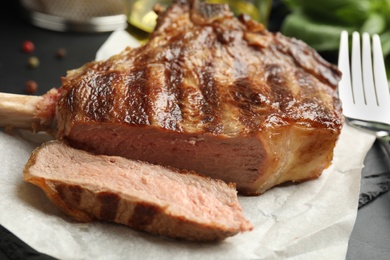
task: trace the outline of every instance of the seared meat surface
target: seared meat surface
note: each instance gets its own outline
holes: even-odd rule
[[[252,225],[245,219],[237,199],[237,192],[234,185],[190,172],[186,172],[113,156],[93,155],[81,150],[75,149],[59,141],[52,141],[44,144],[36,149],[32,154],[24,169],[24,179],[40,187],[51,200],[55,204],[68,215],[78,221],[86,222],[98,219],[124,224],[133,228],[164,236],[195,241],[204,241],[221,240],[238,233],[252,230]]]
[[[54,125],[57,138],[65,140],[75,147],[98,154],[115,155],[162,165],[191,170],[216,178],[235,183],[240,194],[259,195],[274,186],[288,181],[299,182],[318,177],[331,162],[334,148],[341,130],[343,121],[340,102],[335,89],[342,75],[337,68],[323,59],[312,49],[301,41],[268,31],[260,24],[246,16],[234,17],[227,5],[215,5],[202,3],[198,1],[175,1],[168,9],[159,13],[158,23],[148,42],[139,48],[129,48],[107,60],[88,63],[82,67],[68,72],[55,100],[56,105]]]

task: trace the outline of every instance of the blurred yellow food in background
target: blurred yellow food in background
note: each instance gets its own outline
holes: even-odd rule
[[[127,0],[128,23],[129,25],[128,31],[139,40],[142,42],[147,40],[148,34],[152,32],[156,24],[157,14],[153,10],[154,4],[159,4],[166,8],[172,1],[170,0]],[[272,0],[244,0],[240,1],[228,0],[207,0],[203,2],[214,3],[228,3],[235,16],[243,13],[247,14],[257,21],[267,24],[272,2]]]

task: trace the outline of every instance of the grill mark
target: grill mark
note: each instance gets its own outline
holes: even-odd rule
[[[156,216],[161,212],[160,208],[156,206],[144,203],[139,202],[135,205],[134,210],[132,216],[130,217],[128,221],[128,225],[139,229],[144,229],[152,223],[155,217]]]
[[[125,110],[124,117],[124,122],[129,124],[136,125],[150,125],[148,114],[149,107],[148,102],[148,73],[145,64],[139,64],[138,66],[136,61],[134,64],[134,69],[128,72],[125,79],[124,84],[126,89],[124,101],[126,112]]]
[[[308,97],[321,99],[319,86],[321,84],[308,74],[304,72],[304,71],[300,69],[301,70],[296,70],[294,74],[293,75],[294,78],[297,83],[295,84],[300,86],[299,91],[300,92],[296,94],[302,98]]]
[[[56,189],[60,198],[64,201],[71,201],[71,204],[76,205],[80,205],[81,200],[81,196],[83,192],[83,190],[80,186],[76,185],[72,185],[58,184],[57,186],[56,184]],[[70,199],[70,200],[68,199],[69,197]]]
[[[319,91],[319,84],[322,83],[314,82],[313,78],[308,74],[301,70],[297,70],[294,75],[296,80],[301,87],[299,95],[301,101],[297,108],[298,111],[296,113],[292,113],[292,117],[302,116],[301,118],[312,120],[316,117],[316,121],[323,123],[329,123],[333,124],[336,119],[335,115],[330,107],[327,107],[335,102],[333,100],[329,100],[329,105],[324,98],[326,97],[321,97],[321,93]]]
[[[72,199],[76,205],[77,204],[80,205],[81,199],[81,195],[83,192],[83,188],[77,185],[72,185],[68,187],[68,188],[71,193]]]
[[[118,210],[119,203],[120,197],[116,194],[111,193],[107,192],[102,192],[97,194],[97,200],[100,202],[101,206],[99,214],[99,218],[102,219],[109,221],[114,221]]]
[[[185,36],[186,38],[176,44],[176,45],[180,45],[181,52],[177,59],[178,62],[174,65],[179,67],[173,71],[180,71],[180,85],[178,85],[178,90],[176,94],[177,101],[181,111],[181,119],[180,126],[187,131],[194,132],[202,131],[208,127],[204,119],[205,117],[204,108],[208,105],[205,100],[204,93],[202,93],[201,87],[202,67],[204,67],[204,61],[211,58],[211,54],[207,50],[214,48],[216,37],[211,37],[213,36],[211,27],[195,27],[193,31],[188,32]],[[188,38],[191,38],[191,44],[187,45]],[[169,77],[178,77],[171,73],[170,72]],[[200,48],[199,46],[204,46],[204,48]]]
[[[229,89],[234,101],[234,105],[240,109],[239,118],[240,123],[253,130],[257,130],[260,124],[260,117],[265,110],[264,109],[268,102],[268,99],[261,94],[253,85],[253,81],[247,77],[239,78],[235,81],[233,85],[229,86]]]
[[[92,77],[88,78],[87,77],[88,81],[81,81],[76,88],[85,88],[89,95],[88,97],[83,97],[82,93],[80,93],[80,98],[85,99],[82,101],[85,101],[84,108],[85,113],[91,120],[95,120],[99,122],[103,122],[110,119],[110,112],[113,106],[114,100],[116,95],[114,87],[116,83],[117,79],[120,75],[116,72],[109,72],[106,74],[95,73]]]
[[[181,129],[180,124],[182,120],[182,109],[180,105],[181,97],[182,97],[181,92],[183,81],[182,63],[184,54],[184,46],[175,44],[167,48],[163,55],[163,63],[165,68],[164,72],[164,76],[165,82],[164,82],[166,94],[166,105],[163,112],[164,117],[160,118],[159,123],[161,125],[165,128],[171,130],[177,130]]]
[[[291,92],[287,87],[287,78],[285,77],[285,73],[283,67],[277,64],[268,64],[264,66],[266,82],[270,85],[271,89],[271,94],[273,94],[273,102],[278,105],[280,110],[284,113],[286,113],[289,105],[290,101],[294,101],[294,98]]]
[[[200,105],[203,101],[202,95],[197,87],[191,82],[185,82],[186,85],[181,88],[180,93],[179,104],[182,110],[183,121],[181,127],[187,131],[193,131],[198,129],[199,124],[202,120],[202,117],[200,109]]]
[[[237,118],[239,123],[250,131],[257,131],[264,114],[269,113],[270,109],[270,101],[268,97],[261,92],[267,91],[266,87],[258,84],[265,84],[260,81],[256,81],[256,77],[260,77],[258,63],[258,57],[254,56],[253,52],[248,49],[248,46],[242,46],[241,50],[248,50],[247,52],[242,51],[238,53],[234,54],[233,64],[234,70],[234,82],[228,86],[228,91],[229,103],[234,107],[237,112]]]
[[[60,98],[59,105],[60,107],[64,107],[63,110],[70,114],[74,116],[75,112],[79,111],[78,110],[77,108],[79,103],[78,94],[77,95],[78,92],[76,88],[68,88],[68,86],[64,86],[63,89],[69,89],[65,94],[63,95],[65,96],[64,98]]]
[[[201,68],[198,68],[197,71],[199,78],[199,88],[204,98],[201,103],[202,121],[206,130],[212,133],[217,134],[222,131],[221,116],[219,95],[218,90],[218,82],[214,78],[215,71],[214,67],[214,63],[211,61],[206,61]]]
[[[179,125],[178,124],[182,119],[182,113],[181,108],[179,105],[180,100],[179,99],[180,95],[180,91],[182,83],[182,74],[180,69],[180,65],[173,63],[170,72],[168,73],[167,78],[169,78],[170,84],[168,84],[168,93],[170,98],[168,101],[168,109],[171,113],[171,117],[170,120],[167,120],[165,126],[166,128],[175,130],[179,129]]]

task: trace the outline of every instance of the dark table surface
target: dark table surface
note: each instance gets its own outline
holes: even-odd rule
[[[96,52],[111,32],[95,33],[56,32],[36,27],[21,18],[18,11],[17,1],[12,1],[10,8],[3,7],[0,11],[0,92],[25,94],[25,83],[29,80],[37,81],[38,87],[36,95],[41,95],[51,88],[60,86],[60,78],[65,75],[67,70],[77,68],[90,61],[94,60]],[[390,191],[379,196],[359,209],[355,225],[349,243],[347,259],[390,259]],[[362,189],[366,188],[363,180],[368,179],[372,182],[377,181],[378,185],[382,187],[390,184],[390,160],[386,155],[379,144],[375,143],[365,159],[365,167],[363,168]],[[8,241],[12,240],[12,234],[7,233],[6,230],[0,229],[0,257],[7,255],[5,247]],[[29,54],[22,52],[22,44],[26,39],[35,43],[35,51]],[[36,56],[40,62],[38,68],[32,69],[27,66],[27,59],[32,56]],[[26,253],[22,259],[30,255],[32,259],[48,259],[33,253],[33,249],[26,249]],[[59,48],[65,48],[66,56],[60,59],[55,55]],[[278,28],[280,20],[274,20],[270,29],[274,30]],[[273,13],[272,19],[278,19]]]

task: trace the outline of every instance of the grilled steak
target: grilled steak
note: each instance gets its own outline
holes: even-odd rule
[[[335,66],[327,62],[302,41],[267,31],[264,26],[244,15],[234,17],[227,5],[204,4],[198,1],[175,1],[166,11],[159,11],[158,22],[149,42],[138,48],[129,48],[107,60],[88,63],[82,67],[68,72],[61,87],[48,93],[38,107],[37,117],[42,125],[53,124],[56,138],[67,141],[74,147],[98,154],[115,155],[162,165],[191,170],[236,184],[239,193],[253,195],[260,194],[274,186],[288,181],[299,182],[318,177],[331,162],[334,148],[340,133],[343,121],[340,102],[337,96],[336,89],[341,74]]]
[[[189,240],[200,241],[220,240],[238,233],[251,230],[252,226],[244,217],[237,199],[237,192],[234,185],[190,172],[180,172],[174,169],[126,159],[121,157],[93,155],[81,150],[74,149],[59,141],[52,141],[44,144],[33,152],[24,170],[24,179],[40,187],[51,200],[55,204],[68,215],[76,220],[85,222],[97,219],[115,222],[127,225],[133,228],[164,236]]]
[[[73,146],[101,154],[115,155],[188,169],[230,182],[235,182],[239,191],[244,194],[259,194],[276,185],[288,181],[301,181],[318,177],[332,159],[333,149],[338,138],[342,124],[341,107],[335,90],[341,74],[333,65],[329,64],[303,42],[268,32],[262,25],[244,16],[237,18],[229,11],[228,6],[204,4],[197,1],[178,1],[159,15],[158,24],[148,43],[136,49],[130,48],[106,61],[89,63],[79,69],[70,71],[64,80],[57,109],[58,128],[57,137],[68,140]]]

